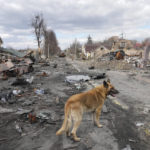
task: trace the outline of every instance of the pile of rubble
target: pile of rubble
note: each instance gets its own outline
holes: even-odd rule
[[[96,68],[100,69],[104,69],[121,70],[129,70],[137,68],[144,68],[144,62],[142,57],[144,52],[145,51],[135,50],[115,50],[117,51],[106,52],[108,53],[103,53],[103,55],[95,55],[97,56],[94,61],[95,62],[92,62]],[[148,68],[150,66],[150,62],[148,60],[145,67]],[[98,57],[99,56],[101,57]]]
[[[129,70],[133,69],[133,65],[126,62],[127,61],[121,60],[113,60],[111,61],[103,61],[97,62],[95,63],[95,67],[99,69],[114,70]]]
[[[5,48],[0,48],[0,79],[6,80],[7,79],[9,78],[7,77],[13,77],[22,76],[20,75],[30,72],[34,71],[33,70],[33,66],[32,66],[34,62],[31,58],[29,54],[24,54],[20,52],[20,53],[16,51],[12,50],[4,49]]]

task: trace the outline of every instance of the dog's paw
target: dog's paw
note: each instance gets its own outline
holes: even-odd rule
[[[70,137],[71,135],[69,131],[67,131],[66,134],[66,136]]]
[[[75,140],[73,141],[79,142],[80,140],[81,139],[77,137],[73,139]]]
[[[104,126],[100,124],[97,125],[98,128],[102,128]]]

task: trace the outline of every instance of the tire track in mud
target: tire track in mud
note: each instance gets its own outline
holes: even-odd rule
[[[130,145],[132,150],[148,150],[150,149],[150,145],[140,138],[140,135],[138,129],[135,124],[136,121],[140,119],[145,120],[146,115],[140,115],[136,113],[133,107],[129,107],[129,109],[124,109],[122,108],[118,105],[113,103],[112,101],[108,100],[106,103],[107,107],[110,111],[110,112],[107,117],[108,117],[109,122],[109,126],[110,130],[113,132],[114,137],[118,140],[119,148],[120,149],[122,149],[126,147],[126,145]]]

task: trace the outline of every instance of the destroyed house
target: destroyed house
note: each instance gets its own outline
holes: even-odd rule
[[[11,55],[21,58],[25,56],[26,54],[12,49],[8,49],[0,47],[0,54],[3,55]]]
[[[33,71],[33,66],[32,68],[33,61],[29,58],[25,57],[27,56],[27,54],[16,51],[11,49],[1,48],[0,49],[0,57],[1,55],[0,60],[0,78],[4,79],[10,77],[12,77],[24,74],[25,73],[27,73]]]
[[[129,49],[133,48],[133,45],[131,41],[130,40],[122,39],[118,39],[118,40],[113,42],[112,49],[116,50],[117,49]]]
[[[97,44],[93,44],[89,45],[87,44],[82,47],[82,52],[86,57],[87,58],[93,58],[96,50],[102,50],[107,49],[103,46],[101,46]]]

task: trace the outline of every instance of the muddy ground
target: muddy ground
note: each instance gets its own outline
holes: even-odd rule
[[[118,150],[124,149],[125,150],[129,149],[136,150],[150,150],[150,117],[149,113],[150,109],[149,93],[150,85],[150,73],[148,70],[114,71],[104,69],[100,70],[95,69],[93,70],[89,70],[87,64],[76,61],[71,61],[70,59],[62,58],[57,58],[50,61],[49,66],[41,64],[34,65],[35,71],[24,76],[24,78],[29,78],[33,75],[35,79],[32,84],[23,86],[11,86],[11,83],[17,79],[15,78],[10,78],[6,81],[0,81],[0,87],[1,93],[6,93],[15,89],[19,89],[23,92],[20,95],[14,96],[8,101],[0,103],[0,150],[59,150],[63,149],[68,150]],[[58,136],[55,135],[56,131],[60,128],[64,115],[63,109],[65,102],[71,95],[85,91],[86,91],[103,82],[103,79],[97,80],[91,80],[88,82],[83,82],[70,84],[65,81],[65,77],[69,75],[81,74],[86,75],[96,75],[105,72],[113,84],[121,92],[114,98],[110,96],[107,99],[103,109],[100,121],[104,125],[103,128],[97,128],[93,123],[92,114],[85,114],[82,122],[77,132],[77,135],[82,138],[80,142],[75,142],[68,138],[64,135]],[[36,114],[36,120],[32,123],[29,119],[29,113]],[[40,94],[35,93],[36,89],[44,89],[44,94]],[[48,76],[40,76],[42,72],[46,72]]]

